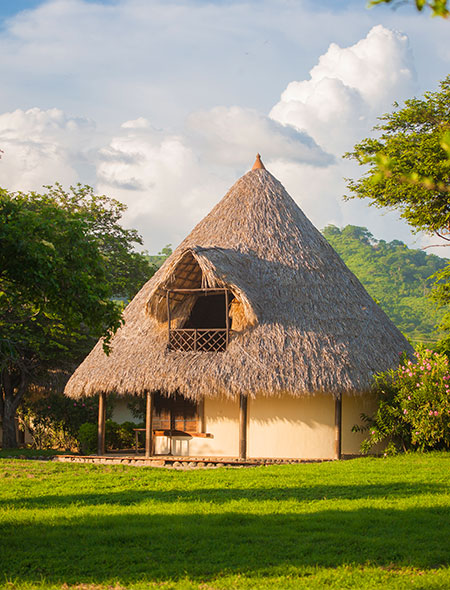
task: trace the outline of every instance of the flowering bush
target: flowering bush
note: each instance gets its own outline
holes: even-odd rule
[[[399,368],[377,375],[375,382],[375,390],[379,400],[378,408],[374,416],[361,415],[366,424],[364,428],[356,426],[353,430],[369,430],[369,437],[362,443],[361,452],[368,452],[376,443],[388,442],[388,452],[394,452],[400,449],[406,450],[413,449],[422,451],[432,449],[450,449],[450,371],[449,362],[446,356],[427,349],[420,349],[415,354],[415,360],[404,359]]]

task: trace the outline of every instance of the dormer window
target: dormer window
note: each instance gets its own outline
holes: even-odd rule
[[[231,335],[229,309],[234,297],[226,288],[206,288],[204,289],[175,289],[167,290],[166,294],[168,325],[168,346],[169,350],[200,352],[222,352],[226,350]],[[177,327],[171,316],[172,302],[179,300],[180,296],[193,297],[195,301],[187,318],[181,326]]]
[[[237,285],[236,279],[245,286],[245,278],[240,276],[249,265],[248,256],[238,252],[222,252],[220,248],[187,249],[167,270],[165,274],[150,294],[147,304],[147,313],[167,330],[167,348],[172,351],[191,352],[225,352],[231,339],[257,324],[257,316],[245,290]]]

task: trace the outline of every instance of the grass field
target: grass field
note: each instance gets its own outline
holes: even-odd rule
[[[0,459],[0,564],[3,588],[75,588],[79,590],[165,588],[210,590],[226,588],[305,589],[450,589],[450,453],[445,454],[409,455],[383,459],[365,458],[343,462],[231,469],[180,471],[146,468],[96,466],[6,459]]]

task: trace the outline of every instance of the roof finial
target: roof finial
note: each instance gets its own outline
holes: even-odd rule
[[[256,156],[256,159],[254,164],[252,168],[252,170],[260,169],[264,169],[265,171],[265,167],[261,160],[261,158],[259,152]]]

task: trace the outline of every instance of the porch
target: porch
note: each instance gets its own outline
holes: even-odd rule
[[[247,397],[242,395],[236,398],[205,398],[196,403],[182,398],[180,395],[167,397],[160,394],[147,392],[145,428],[135,428],[136,439],[140,436],[144,445],[144,458],[135,453],[140,448],[136,441],[134,459],[159,460],[164,456],[171,464],[178,460],[182,462],[223,462],[232,458],[234,462],[251,461],[272,460],[339,459],[342,454],[342,400],[325,395],[302,398],[287,396],[279,399],[263,398],[249,401]],[[365,408],[349,399],[346,403],[346,423],[345,450],[346,454],[357,452],[360,442],[350,428]],[[106,396],[101,395],[99,401],[98,444],[98,454],[101,458],[107,455],[105,445],[105,412]],[[350,442],[349,437],[356,439]]]

